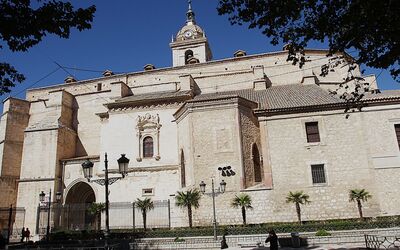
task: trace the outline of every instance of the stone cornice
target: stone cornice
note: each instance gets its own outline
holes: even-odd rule
[[[163,166],[158,166],[140,167],[131,167],[128,169],[128,173],[139,172],[154,172],[163,171],[174,170],[178,170],[180,166],[176,165],[165,165]],[[119,170],[117,169],[109,169],[109,173],[112,174],[119,174]],[[97,176],[101,177],[104,177],[104,174],[100,174]]]
[[[98,155],[89,155],[91,156],[74,157],[76,158],[61,159],[60,162],[62,162],[66,164],[80,164],[84,162],[84,161],[88,159],[92,161],[93,162],[99,162],[100,160],[100,156]]]
[[[29,101],[22,99],[17,98],[10,96],[6,98],[2,101],[3,104],[7,101],[11,99],[12,99],[28,103],[31,103]]]
[[[73,95],[75,96],[81,96],[95,94],[99,94],[104,93],[111,92],[111,90],[104,90],[100,91],[95,91],[78,94]]]
[[[209,78],[216,77],[226,76],[235,75],[245,74],[249,74],[253,72],[252,70],[242,70],[244,71],[230,72],[215,74],[213,74],[193,77],[193,79]],[[251,79],[248,80],[251,81]]]
[[[202,38],[193,39],[191,40],[177,41],[170,43],[170,47],[173,48],[177,47],[181,47],[185,45],[193,45],[205,43],[209,43],[208,42],[207,38],[202,37]]]
[[[258,104],[254,102],[241,97],[237,95],[228,95],[230,96],[225,96],[213,98],[202,100],[192,100],[188,101],[183,105],[173,114],[177,122],[180,122],[187,114],[195,111],[214,110],[218,110],[227,108],[231,107],[233,108],[237,108],[241,106],[247,107],[252,109],[257,108]]]
[[[146,105],[142,105],[125,107],[110,109],[108,112],[109,116],[111,114],[126,113],[127,111],[140,110],[162,109],[175,108],[179,107],[183,102],[173,102],[169,103],[153,104]],[[102,119],[106,119],[108,118],[104,118]]]
[[[95,115],[99,116],[101,120],[106,119],[110,118],[109,117],[109,113],[107,112],[103,112],[99,113],[95,113]]]
[[[17,180],[19,182],[34,182],[49,181],[61,180],[61,178],[25,178]]]
[[[156,99],[134,100],[130,100],[118,102],[114,102],[105,104],[103,105],[110,110],[115,110],[113,111],[129,108],[131,108],[143,106],[151,106],[163,104],[179,103],[192,99],[192,95],[181,95],[183,96],[179,96],[165,97],[161,99]]]

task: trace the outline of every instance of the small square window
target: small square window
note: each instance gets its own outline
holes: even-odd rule
[[[317,164],[315,165],[311,165],[312,180],[313,184],[325,184],[326,182],[326,178],[325,173],[324,164]]]
[[[395,131],[396,135],[399,148],[400,148],[400,124],[396,124],[394,125],[395,127]]]
[[[154,195],[154,189],[152,188],[144,188],[146,189],[142,189],[142,196],[150,196]]]
[[[320,142],[320,138],[318,126],[318,122],[309,122],[305,123],[305,126],[307,138],[307,142],[309,143]]]

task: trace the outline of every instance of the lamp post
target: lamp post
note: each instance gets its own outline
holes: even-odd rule
[[[123,177],[116,177],[108,178],[108,164],[107,153],[105,153],[105,158],[104,162],[105,168],[105,179],[100,179],[90,180],[93,176],[93,163],[88,159],[82,163],[82,167],[84,176],[89,182],[93,182],[100,185],[105,186],[105,196],[106,204],[105,202],[106,218],[106,227],[104,235],[105,237],[105,244],[107,250],[108,248],[108,242],[107,240],[110,234],[109,223],[109,185],[111,185],[120,179],[125,177],[128,171],[129,159],[125,157],[125,154],[121,154],[121,157],[117,160],[119,168],[119,172]]]
[[[214,185],[214,180],[212,177],[212,192],[211,192],[213,207],[213,226],[214,240],[217,240],[217,228],[216,215],[215,198],[216,194],[220,193],[224,193],[226,188],[226,182],[223,180],[221,181],[219,189],[215,190]],[[205,194],[206,184],[202,180],[200,184],[200,190],[202,194]]]
[[[52,198],[52,193],[50,188],[49,193],[49,198],[47,202],[47,210],[48,208],[47,215],[47,219],[46,236],[46,241],[49,241],[50,225],[51,208]],[[46,194],[45,195],[44,191],[40,191],[42,192],[39,195],[39,199],[41,203],[45,202],[45,198]],[[56,195],[56,199],[57,203],[60,202],[61,198],[61,192],[57,192]]]

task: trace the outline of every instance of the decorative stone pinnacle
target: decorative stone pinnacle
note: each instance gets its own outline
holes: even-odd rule
[[[187,16],[187,24],[195,24],[195,13],[193,12],[191,2],[192,4],[192,0],[188,0],[188,10],[186,14]]]

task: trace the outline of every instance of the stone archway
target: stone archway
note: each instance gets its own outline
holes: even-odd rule
[[[82,182],[76,182],[68,191],[66,195],[62,220],[64,227],[67,227],[68,230],[81,230],[94,229],[94,215],[90,214],[88,210],[90,204],[96,201],[94,190],[92,188],[88,183]]]
[[[91,203],[95,202],[95,194],[91,186],[88,184],[84,182],[79,182],[75,184],[68,190],[68,192],[65,200],[65,204],[82,204]]]

